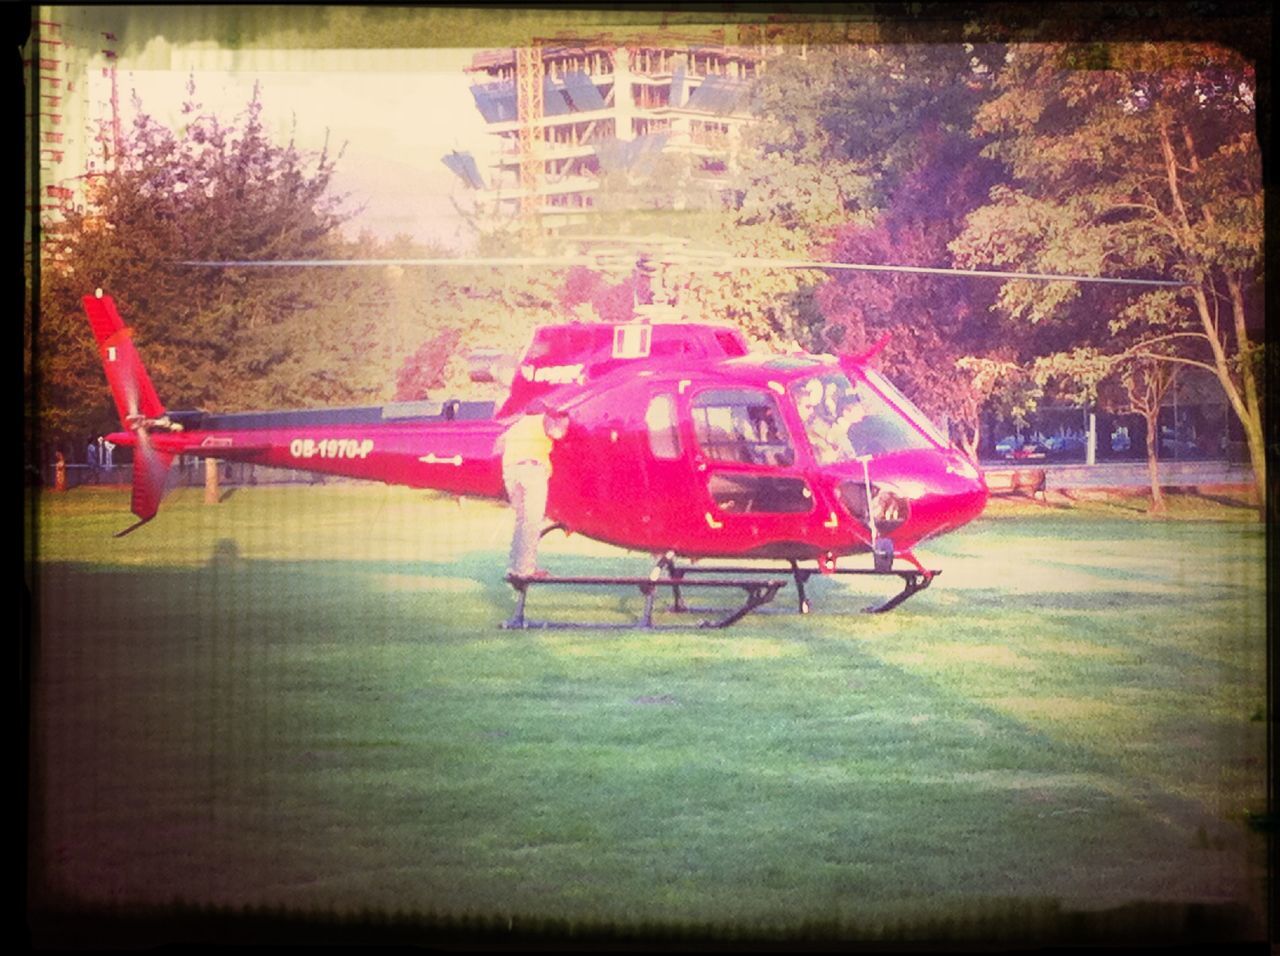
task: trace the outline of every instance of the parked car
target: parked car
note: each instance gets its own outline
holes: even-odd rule
[[[1030,438],[1022,438],[1015,436],[1008,436],[995,443],[995,453],[1001,458],[1014,460],[1041,459],[1047,457],[1049,450],[1043,442]]]
[[[1058,457],[1083,456],[1086,451],[1087,439],[1083,436],[1072,434],[1065,434],[1048,437],[1043,444],[1053,456]]]
[[[1014,451],[1010,457],[1015,460],[1035,460],[1047,458],[1049,452],[1048,448],[1041,442],[1030,441],[1022,444],[1019,448]]]
[[[996,442],[994,449],[997,456],[1003,458],[1010,458],[1016,448],[1021,447],[1021,442],[1016,436],[1008,436]]]

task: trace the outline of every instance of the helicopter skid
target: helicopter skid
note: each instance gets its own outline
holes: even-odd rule
[[[786,585],[786,580],[739,580],[725,579],[686,581],[673,578],[627,577],[585,577],[581,576],[551,577],[531,577],[508,575],[506,579],[517,592],[517,605],[512,617],[500,626],[504,629],[554,628],[559,629],[585,629],[654,628],[653,615],[656,593],[659,588],[670,587],[678,593],[680,587],[737,588],[745,591],[746,599],[742,605],[721,618],[700,621],[700,628],[723,628],[731,625],[753,610],[773,600],[779,590]],[[619,586],[636,587],[644,597],[644,609],[640,620],[634,624],[611,624],[580,622],[531,622],[525,618],[524,611],[529,588],[534,585],[569,585],[591,587]]]
[[[681,589],[701,583],[685,577],[690,574],[723,574],[728,575],[785,573],[793,577],[797,588],[799,613],[808,614],[812,608],[804,587],[809,578],[815,575],[835,574],[842,575],[894,576],[903,580],[903,590],[880,604],[871,605],[863,609],[863,613],[883,613],[894,609],[915,594],[927,588],[942,571],[919,568],[882,570],[861,568],[833,568],[825,571],[815,568],[799,568],[797,561],[791,561],[789,569],[734,566],[677,567],[673,561],[664,558],[658,566],[677,584],[673,587],[673,603],[670,610],[677,612],[691,612],[695,610],[684,603]]]

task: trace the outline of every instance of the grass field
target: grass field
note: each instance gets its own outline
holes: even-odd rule
[[[197,488],[173,493],[156,521],[121,540],[110,536],[129,523],[127,490],[83,489],[38,501],[33,568],[37,612],[33,662],[33,885],[52,904],[122,906],[184,902],[223,907],[274,907],[301,914],[399,914],[409,920],[474,916],[495,924],[689,928],[752,933],[825,933],[857,937],[1056,932],[1070,914],[1160,906],[1177,921],[1223,912],[1229,934],[1262,935],[1263,839],[1247,822],[1265,809],[1265,533],[1245,510],[1211,502],[1174,502],[1175,520],[1150,520],[1125,503],[1056,508],[997,502],[985,518],[921,551],[944,574],[932,588],[886,616],[854,613],[893,586],[814,578],[814,616],[794,615],[791,593],[727,631],[500,631],[514,600],[501,579],[511,518],[499,507],[374,486],[245,488],[208,507]],[[545,563],[563,573],[638,573],[648,560],[576,538],[548,538]],[[533,592],[529,615],[622,622],[639,608],[635,596]]]

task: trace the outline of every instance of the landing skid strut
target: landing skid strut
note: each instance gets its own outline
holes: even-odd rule
[[[789,560],[789,570],[739,566],[692,566],[678,567],[672,558],[662,557],[656,565],[674,582],[672,610],[679,612],[693,610],[684,603],[681,588],[699,583],[685,577],[691,574],[722,574],[729,575],[789,573],[794,579],[798,596],[798,612],[807,615],[812,608],[805,589],[806,582],[814,575],[834,574],[847,575],[895,576],[903,580],[903,590],[882,603],[863,608],[864,613],[884,613],[897,607],[913,595],[927,588],[942,571],[921,568],[897,569],[833,568],[823,571],[819,568],[801,568],[796,560]]]
[[[731,625],[756,608],[771,601],[786,583],[785,579],[753,580],[724,579],[689,581],[658,576],[648,577],[533,577],[508,575],[506,579],[517,592],[517,604],[512,617],[500,626],[505,629],[557,628],[592,629],[613,629],[631,627],[653,628],[653,613],[656,593],[659,588],[672,587],[677,597],[672,609],[677,610],[679,587],[736,588],[745,591],[746,599],[742,605],[721,618],[701,621],[698,626],[704,628],[723,628]],[[644,608],[640,621],[635,624],[556,623],[527,621],[524,614],[528,591],[534,585],[575,585],[592,587],[619,586],[636,587],[644,597]]]

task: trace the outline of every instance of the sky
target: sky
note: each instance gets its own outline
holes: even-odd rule
[[[270,66],[225,62],[246,57],[192,56],[177,69],[120,70],[117,77],[123,123],[133,119],[132,94],[136,91],[145,110],[167,125],[179,125],[189,77],[195,78],[198,102],[225,120],[244,110],[256,82],[260,84],[264,123],[281,144],[293,136],[299,149],[319,151],[328,135],[331,150],[345,148],[334,177],[334,192],[350,194],[350,206],[364,208],[348,227],[354,233],[365,229],[384,239],[401,234],[463,250],[471,237],[452,200],[468,204],[471,192],[440,160],[450,150],[471,151],[481,161],[490,148],[484,122],[469,92],[471,80],[463,71],[474,51],[459,49],[407,51],[358,51],[345,57],[337,50],[319,58],[315,52],[275,51],[276,56],[255,55],[252,59]],[[317,59],[339,61],[339,68],[315,68]]]

